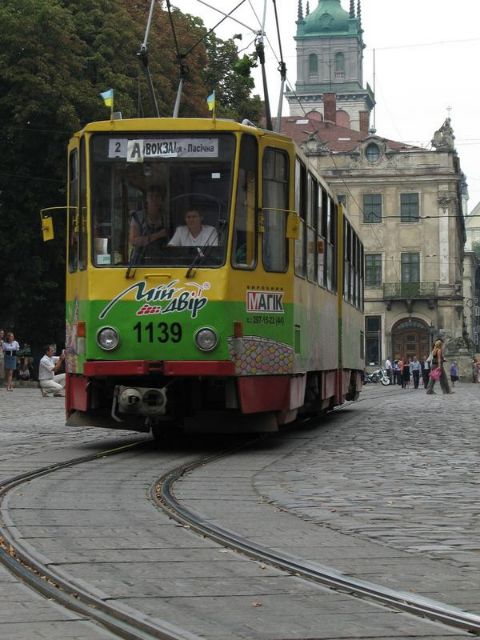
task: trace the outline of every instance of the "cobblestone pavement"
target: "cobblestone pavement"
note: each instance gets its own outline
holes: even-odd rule
[[[283,469],[270,470],[270,496],[283,505],[311,519],[346,533],[350,533],[410,552],[426,552],[433,557],[450,559],[480,569],[480,385],[457,385],[454,395],[426,396],[422,390],[405,390],[374,385],[367,386],[361,402],[339,412],[322,432],[321,441],[315,437],[310,447],[301,447],[285,460]]]
[[[263,544],[275,546],[360,577],[417,592],[474,611],[480,608],[480,579],[478,575],[478,437],[475,425],[479,407],[480,386],[460,385],[455,395],[426,397],[424,392],[372,385],[366,388],[361,401],[332,414],[315,427],[306,426],[264,439],[263,443],[193,472],[178,483],[175,494],[200,513]],[[252,563],[160,518],[145,497],[169,457],[155,450],[128,455],[120,469],[113,459],[100,465],[78,469],[74,477],[45,477],[25,492],[20,488],[9,497],[11,515],[31,545],[53,560],[60,569],[90,583],[130,607],[187,625],[208,639],[349,638],[377,639],[420,638],[431,640],[466,637],[461,633],[324,591],[275,570]],[[89,429],[65,430],[61,399],[43,399],[37,390],[18,389],[0,404],[0,479],[40,466],[118,444],[138,435]],[[0,634],[8,640],[82,638],[91,640],[112,638],[109,633],[31,593],[4,570],[0,570]],[[122,483],[111,504],[108,493],[117,477]],[[137,528],[126,517],[135,514]],[[52,509],[52,522],[46,509]]]
[[[38,388],[22,387],[15,388],[14,393],[7,393],[5,388],[0,388],[0,481],[39,467],[111,447],[139,436],[130,432],[112,434],[108,431],[84,428],[67,432],[65,428],[65,418],[62,398],[43,398]],[[9,640],[114,640],[117,636],[35,593],[0,565],[0,639]]]
[[[437,597],[445,597],[449,603],[480,611],[480,439],[480,385],[457,383],[454,394],[426,396],[423,390],[366,385],[360,402],[336,412],[306,445],[305,440],[293,451],[256,475],[255,484],[258,491],[276,504],[312,522],[354,539],[377,545],[368,547],[371,553],[378,552],[378,564],[369,557],[363,563],[357,558],[349,558],[330,550],[330,557],[322,556],[323,562],[334,562],[337,568],[366,577],[399,583],[393,575],[403,576],[403,588],[428,592],[428,583]],[[396,564],[383,557],[382,548],[403,552]],[[437,570],[422,581],[418,579],[429,567]],[[457,591],[457,581],[472,588]],[[423,567],[426,557],[436,562]]]

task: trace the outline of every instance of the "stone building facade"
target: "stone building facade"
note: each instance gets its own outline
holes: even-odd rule
[[[465,181],[455,147],[452,127],[449,118],[433,133],[432,149],[421,148],[381,137],[368,128],[369,116],[374,104],[374,97],[369,87],[362,89],[361,53],[363,46],[359,0],[356,8],[351,0],[349,13],[343,9],[339,0],[319,0],[316,10],[305,15],[300,0],[297,25],[298,78],[296,96],[286,94],[291,106],[291,116],[282,120],[281,129],[299,143],[343,203],[364,244],[365,250],[365,335],[367,366],[381,364],[387,356],[394,358],[413,356],[420,358],[430,351],[432,339],[439,335],[444,339],[449,359],[458,359],[463,376],[470,376],[472,347],[471,338],[472,324],[467,322],[464,295],[464,256],[465,230],[463,210]],[[328,68],[339,59],[343,59],[350,75],[330,77],[327,83],[320,73],[321,68]],[[314,84],[312,72],[316,67],[319,71],[319,82]],[[307,62],[315,52],[318,56],[317,65]],[[320,60],[326,56],[326,64],[322,67]],[[359,102],[354,97],[364,96]]]

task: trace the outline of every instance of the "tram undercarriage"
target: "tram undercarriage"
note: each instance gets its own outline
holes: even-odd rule
[[[119,379],[114,377],[92,378],[70,374],[67,386],[67,426],[93,426],[142,431],[168,429],[172,427],[189,431],[207,431],[215,433],[226,433],[276,431],[282,425],[295,420],[298,414],[318,415],[357,395],[361,387],[360,377],[357,372],[335,370],[288,376],[203,377],[199,376],[172,377],[157,375],[138,376]]]

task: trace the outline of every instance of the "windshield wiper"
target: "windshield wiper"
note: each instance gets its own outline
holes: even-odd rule
[[[133,247],[130,259],[127,270],[125,276],[126,280],[134,277],[136,268],[139,264],[145,253],[146,245],[138,247]]]
[[[223,219],[218,221],[218,225],[213,228],[206,240],[205,244],[201,247],[196,247],[197,253],[194,258],[192,262],[189,266],[185,277],[189,278],[193,276],[195,267],[205,258],[210,254],[210,250],[214,247],[220,245],[221,234],[226,224],[226,220]],[[214,231],[216,232],[218,240],[218,245],[208,244],[211,238]]]

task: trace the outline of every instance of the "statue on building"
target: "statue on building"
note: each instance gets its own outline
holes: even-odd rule
[[[455,138],[451,124],[451,120],[448,116],[445,121],[442,125],[439,130],[435,131],[433,139],[431,142],[433,147],[438,151],[454,151],[454,142]]]

